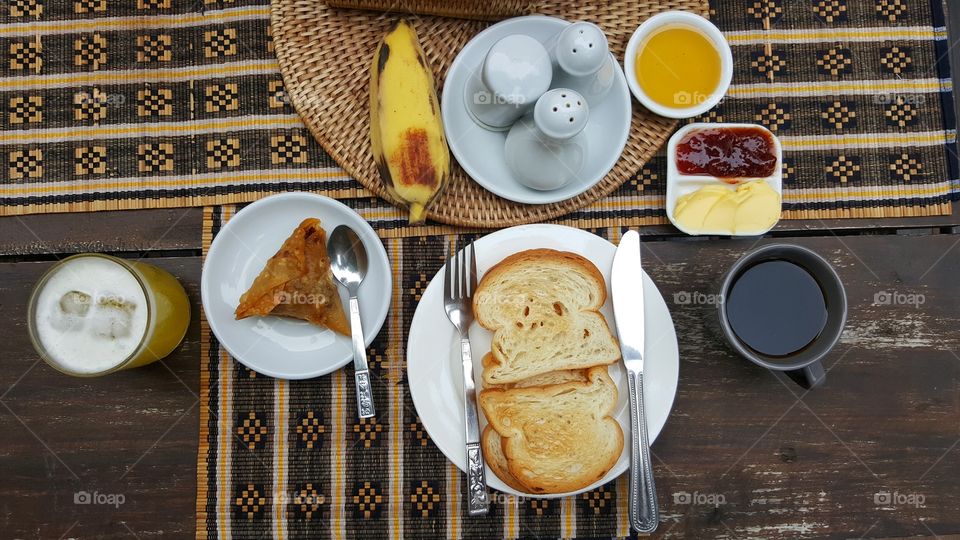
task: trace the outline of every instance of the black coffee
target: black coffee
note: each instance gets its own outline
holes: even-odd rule
[[[799,351],[814,341],[824,328],[827,320],[827,310],[822,290],[816,280],[803,268],[793,263],[780,260],[772,260],[759,263],[742,272],[732,285],[725,301],[725,307],[728,320],[733,331],[743,343],[758,353],[772,357],[785,357]]]

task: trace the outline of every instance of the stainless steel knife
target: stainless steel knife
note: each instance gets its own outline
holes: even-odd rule
[[[644,299],[640,245],[640,236],[637,231],[631,230],[624,233],[614,257],[611,278],[613,308],[624,363],[627,373],[631,420],[630,521],[632,526],[638,533],[649,533],[655,531],[659,522],[658,504],[652,466],[643,397],[643,385],[645,354],[645,328]]]

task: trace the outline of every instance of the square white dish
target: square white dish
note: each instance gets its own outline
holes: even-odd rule
[[[770,134],[774,143],[777,160],[774,172],[771,176],[756,178],[744,178],[740,183],[752,180],[763,180],[779,195],[782,211],[782,165],[783,155],[781,143],[775,135],[763,126],[755,124],[733,123],[691,123],[678,130],[669,140],[667,148],[667,185],[665,206],[668,219],[676,228],[689,235],[752,236],[762,235],[776,226],[776,222],[766,229],[736,233],[728,231],[688,230],[673,219],[678,198],[709,185],[724,185],[732,191],[740,184],[732,184],[716,177],[704,175],[690,175],[682,174],[678,171],[676,159],[677,147],[686,135],[692,131],[703,129],[732,128],[754,128],[763,130]]]

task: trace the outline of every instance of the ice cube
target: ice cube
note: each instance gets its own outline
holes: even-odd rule
[[[77,331],[83,328],[85,320],[83,316],[67,313],[63,311],[56,311],[49,316],[49,321],[52,328],[59,332],[66,332]]]
[[[115,339],[129,336],[131,332],[132,320],[136,305],[116,295],[102,295],[97,302],[97,308],[90,316],[93,331],[98,336],[110,339]]]
[[[60,298],[59,303],[60,310],[65,314],[82,317],[86,316],[90,309],[92,299],[90,295],[80,291],[73,290],[66,293]]]

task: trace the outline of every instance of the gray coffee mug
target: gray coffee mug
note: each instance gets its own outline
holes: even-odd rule
[[[767,356],[752,349],[741,340],[733,330],[727,316],[725,301],[717,304],[720,327],[727,343],[740,355],[752,362],[767,369],[782,371],[803,387],[809,389],[819,386],[825,381],[826,374],[821,361],[833,348],[839,340],[845,325],[847,314],[847,300],[844,287],[834,268],[818,254],[804,247],[784,244],[768,244],[748,253],[739,259],[726,273],[720,287],[720,298],[727,299],[733,285],[743,272],[761,262],[777,260],[793,263],[807,271],[819,285],[823,294],[828,317],[823,330],[809,345],[785,358]]]

